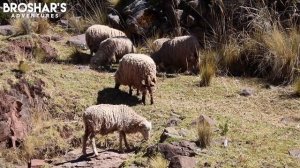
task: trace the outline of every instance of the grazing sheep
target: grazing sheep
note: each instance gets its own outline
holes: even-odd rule
[[[89,48],[91,52],[91,56],[97,51],[100,43],[104,40],[111,37],[122,36],[126,36],[126,34],[120,30],[114,29],[104,25],[92,25],[87,29],[85,33],[86,39],[86,43]]]
[[[96,68],[99,66],[107,65],[111,65],[112,63],[119,62],[119,61],[125,54],[132,53],[136,52],[136,49],[130,39],[126,37],[111,37],[113,38],[109,38],[101,42],[99,47],[96,53],[91,59],[90,64],[91,68],[95,69]]]
[[[155,88],[156,80],[156,66],[153,60],[149,56],[142,54],[127,54],[123,56],[123,57],[120,61],[119,67],[116,73],[115,74],[115,88],[118,89],[121,84],[124,85],[128,85],[130,88],[130,92],[128,93],[132,94],[132,87],[136,88],[137,90],[142,92],[142,101],[144,105],[145,105],[147,90],[149,91],[151,99],[151,104],[153,104],[153,93]]]
[[[159,68],[166,71],[172,71],[170,72],[179,71],[183,72],[185,71],[189,71],[195,73],[199,73],[199,61],[198,50],[200,46],[200,45],[196,37],[190,36],[179,36],[181,37],[176,37],[168,41],[164,42],[161,48],[156,52],[152,55],[152,57],[157,65],[159,65]]]
[[[143,117],[135,113],[133,109],[125,105],[117,105],[101,104],[99,105],[95,105],[87,108],[83,115],[83,120],[85,127],[85,132],[83,136],[83,148],[82,150],[83,154],[86,154],[86,147],[88,138],[92,139],[92,144],[94,155],[98,155],[95,143],[95,135],[97,134],[106,135],[115,131],[119,131],[119,148],[122,152],[122,139],[124,139],[124,142],[127,149],[130,149],[126,139],[126,133],[135,133],[140,132],[143,136],[145,140],[149,140],[152,124]]]
[[[170,38],[161,38],[159,39],[155,39],[157,40],[153,41],[152,45],[153,51],[157,52],[155,51],[157,51],[162,47],[163,43],[170,40]]]

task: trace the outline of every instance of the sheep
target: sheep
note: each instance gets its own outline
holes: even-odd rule
[[[170,38],[162,38],[158,39],[157,38],[154,42],[153,40],[152,47],[153,51],[156,52],[157,51],[162,47],[163,43],[170,40]]]
[[[132,87],[136,88],[137,90],[142,92],[142,101],[145,106],[147,90],[149,91],[151,100],[150,100],[152,105],[153,103],[153,93],[155,89],[156,79],[156,66],[154,62],[151,57],[148,56],[143,54],[134,54],[130,53],[132,54],[127,54],[123,56],[123,57],[120,61],[119,67],[115,74],[115,89],[119,89],[120,85],[127,85],[130,87],[129,94],[132,94]]]
[[[119,61],[125,54],[132,53],[136,52],[136,49],[130,39],[126,37],[111,37],[113,38],[109,38],[101,42],[99,47],[96,53],[91,59],[90,64],[91,68],[95,69],[99,66],[108,65],[110,66],[111,64],[116,62],[118,63]]]
[[[85,156],[86,152],[87,142],[88,138],[90,138],[92,142],[93,153],[97,156],[98,154],[95,143],[95,135],[97,134],[106,135],[113,132],[118,131],[119,133],[119,149],[122,153],[122,138],[124,141],[125,145],[128,150],[129,146],[126,139],[126,134],[131,133],[135,133],[140,132],[143,136],[144,140],[148,140],[150,136],[150,132],[153,125],[143,117],[139,115],[131,108],[126,105],[119,105],[101,104],[99,105],[95,105],[88,107],[85,111],[83,115],[83,120],[85,127],[85,131],[83,137],[83,145],[82,152]]]
[[[162,69],[168,71],[180,71],[182,72],[187,71],[197,73],[199,73],[199,59],[198,50],[200,46],[200,45],[196,37],[192,36],[180,36],[172,39],[163,43],[162,47],[156,52],[154,52],[151,56],[160,69]]]
[[[114,29],[104,25],[92,25],[87,29],[85,33],[86,43],[91,52],[91,56],[97,51],[100,43],[104,40],[111,37],[122,36],[126,36],[126,34],[120,30]]]

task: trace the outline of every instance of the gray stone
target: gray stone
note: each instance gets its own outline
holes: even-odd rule
[[[160,137],[160,141],[158,142],[162,143],[164,142],[169,138],[174,138],[176,139],[181,138],[181,137],[176,129],[172,127],[167,127],[167,129],[166,127]]]
[[[211,127],[215,126],[216,125],[216,121],[209,117],[203,114],[201,114],[198,119],[198,122],[201,123],[207,122]]]
[[[177,155],[183,156],[187,156],[192,157],[198,154],[194,150],[189,147],[183,146],[181,146],[181,143],[168,144],[164,143],[159,143],[158,146],[158,152],[159,152],[164,155],[167,160],[171,160],[171,158]],[[192,146],[191,144],[190,146]]]
[[[289,150],[289,153],[292,157],[300,159],[300,148],[298,149],[293,149]]]
[[[172,158],[171,157],[170,165],[169,163],[169,168],[195,168],[197,163],[196,158],[192,157],[184,156],[176,156]]]
[[[254,94],[254,90],[249,88],[244,88],[246,89],[242,89],[239,94],[242,96],[249,97],[247,96],[252,96]]]
[[[166,126],[169,127],[178,126],[178,125],[181,121],[179,118],[175,117],[171,117],[167,123]]]
[[[4,36],[9,36],[14,34],[15,32],[14,28],[12,27],[14,26],[8,25],[3,25],[1,26],[0,27],[0,34]]]
[[[67,44],[71,46],[73,46],[77,48],[83,49],[87,49],[86,39],[85,38],[85,34],[80,34],[82,35],[73,36],[68,39]]]
[[[39,168],[45,166],[46,164],[44,160],[36,159],[32,159],[30,162],[30,168]]]

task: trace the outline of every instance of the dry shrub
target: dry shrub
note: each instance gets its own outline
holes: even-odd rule
[[[35,28],[35,33],[40,34],[46,34],[48,31],[50,27],[50,24],[49,24],[47,19],[41,19],[43,18],[39,19],[36,21]]]
[[[163,156],[159,155],[156,156],[150,159],[149,166],[151,168],[168,168],[169,162],[170,161],[166,160]]]
[[[299,72],[299,65],[300,67],[299,61],[300,37],[300,33],[297,29],[293,29],[289,32],[285,32],[275,27],[271,32],[266,32],[262,37],[262,41],[263,45],[267,50],[261,62],[260,66],[262,69],[270,67],[271,68],[264,71],[269,71],[269,77],[268,77],[271,82],[282,84],[288,84],[294,81],[296,76]]]
[[[209,86],[211,82],[212,77],[215,75],[217,66],[216,62],[217,54],[215,51],[208,50],[203,52],[201,60],[202,60],[200,68],[200,80],[201,78],[200,85],[201,87],[205,86]]]
[[[67,19],[69,21],[69,25],[70,25],[72,31],[76,33],[84,33],[85,31],[89,26],[89,23],[88,25],[87,21],[80,17],[79,17],[72,16]]]
[[[26,18],[18,18],[13,20],[12,19],[11,24],[15,29],[17,35],[23,35],[32,33],[33,31],[32,23],[30,19]]]
[[[226,68],[227,67],[232,66],[232,64],[237,62],[240,58],[241,51],[242,47],[240,45],[237,40],[237,38],[230,38],[230,40],[224,45],[223,46],[221,50],[221,54],[220,54],[222,58],[222,62]]]
[[[204,120],[203,122],[199,122],[198,125],[198,143],[201,148],[207,148],[205,147],[210,146],[212,135],[211,127],[209,123],[208,122]]]
[[[120,5],[121,0],[108,0],[109,4],[114,7],[118,5],[119,3]]]
[[[86,8],[90,9],[86,11],[85,15],[88,22],[89,23],[92,25],[94,24],[98,24],[107,25],[108,22],[107,17],[108,10],[109,6],[110,6],[108,2],[104,1],[90,0],[88,0],[84,3],[86,3]]]

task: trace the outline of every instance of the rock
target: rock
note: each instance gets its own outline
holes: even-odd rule
[[[62,19],[58,21],[58,24],[65,28],[68,28],[69,26],[69,21],[67,20]]]
[[[298,149],[293,149],[289,150],[289,153],[292,157],[300,159],[300,148]]]
[[[196,166],[196,162],[197,164],[196,158],[192,157],[184,156],[176,156],[172,158],[171,157],[170,165],[169,163],[169,168],[195,168]]]
[[[198,122],[202,123],[206,122],[212,127],[216,125],[216,121],[207,116],[203,114],[201,114],[198,119]]]
[[[108,17],[108,21],[113,28],[120,29],[121,27],[120,22],[120,18],[117,14],[111,13],[106,17]]]
[[[52,41],[51,40],[55,41],[59,41],[63,39],[64,38],[58,35],[40,35],[39,37],[44,40],[48,42]]]
[[[249,88],[245,88],[247,89],[242,89],[240,93],[238,93],[242,96],[249,97],[247,96],[252,96],[254,94],[254,90]]]
[[[31,159],[30,164],[31,165],[28,167],[32,168],[41,168],[45,166],[46,164],[47,163],[43,160],[37,159]]]
[[[195,151],[189,147],[184,146],[180,146],[183,144],[179,143],[169,144],[163,143],[159,143],[158,146],[158,152],[159,152],[164,155],[167,160],[171,160],[171,158],[177,155],[183,156],[187,156],[192,157],[196,155],[197,154],[196,151]]]
[[[166,127],[160,137],[160,141],[158,142],[162,143],[164,142],[169,138],[174,138],[176,139],[181,138],[181,137],[176,129],[172,127],[167,127],[167,129]]]
[[[0,35],[7,36],[13,35],[15,32],[14,27],[10,25],[4,25],[0,26]]]
[[[63,158],[59,158],[59,160],[54,162],[52,167],[86,167],[111,168],[117,168],[123,165],[124,161],[128,159],[131,155],[132,154],[122,154],[110,151],[106,151],[98,149],[99,153],[100,154],[96,157],[92,155],[89,155],[82,157],[81,149],[75,149],[75,150],[68,152]],[[88,153],[92,153],[92,150],[88,148]]]
[[[80,34],[82,35],[73,36],[68,39],[67,44],[71,46],[73,46],[77,48],[84,49],[86,50],[87,48],[87,46],[85,38],[85,34]]]
[[[167,123],[166,126],[169,127],[178,126],[178,125],[181,121],[179,118],[175,117],[171,117]]]
[[[29,108],[32,108],[39,103],[39,107],[43,107],[43,101],[42,99],[44,95],[42,92],[42,88],[45,84],[41,81],[38,81],[30,85],[25,79],[21,78],[18,83],[14,84],[10,81],[8,81],[11,86],[11,91],[0,91],[0,146],[4,146],[9,143],[9,147],[16,147],[21,144],[22,141],[27,135],[30,130],[30,113]]]
[[[189,130],[185,129],[186,128],[181,128],[178,132],[180,136],[185,137],[189,135],[190,134]]]
[[[43,62],[50,62],[56,59],[58,55],[56,49],[50,45],[50,43],[42,39],[37,42],[35,47],[34,48],[34,56],[38,61]]]

